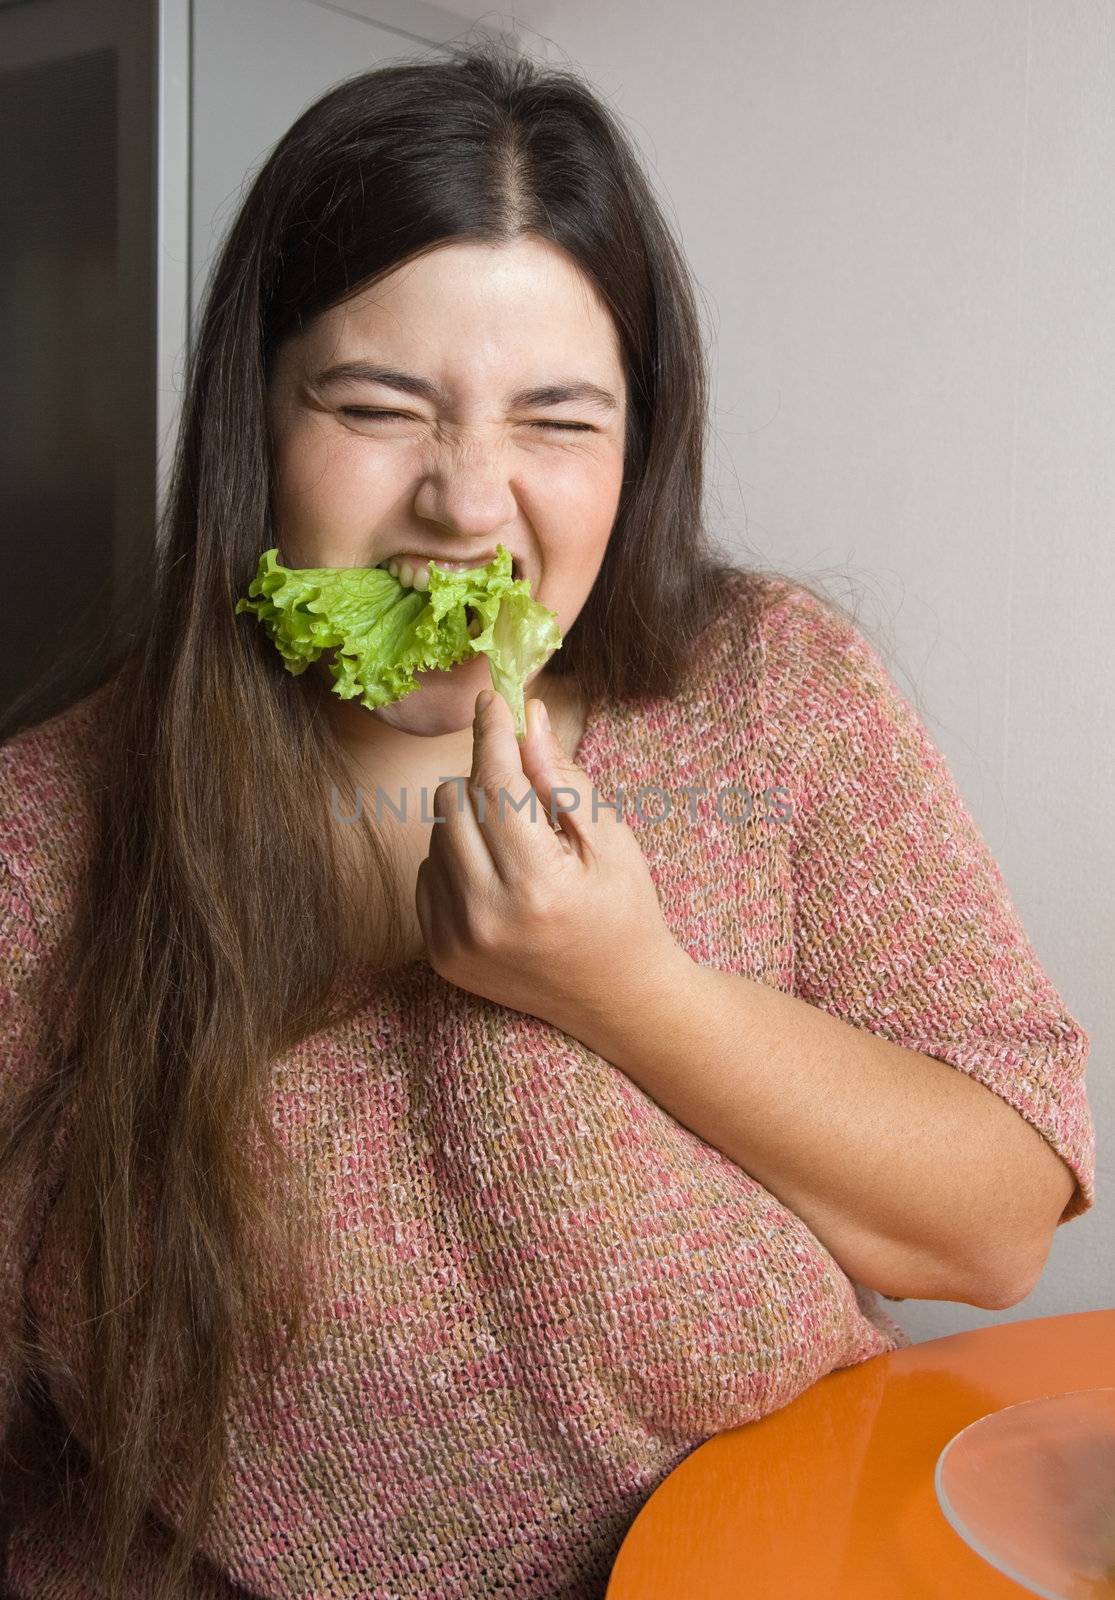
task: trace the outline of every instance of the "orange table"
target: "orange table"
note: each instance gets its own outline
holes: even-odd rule
[[[982,1560],[949,1525],[935,1498],[934,1471],[940,1451],[959,1430],[987,1413],[1018,1402],[1072,1390],[1115,1385],[1115,1309],[1012,1322],[922,1343],[829,1374],[780,1411],[710,1439],[689,1455],[648,1499],[625,1537],[611,1574],[606,1600],[874,1600],[1019,1600],[1027,1591]]]

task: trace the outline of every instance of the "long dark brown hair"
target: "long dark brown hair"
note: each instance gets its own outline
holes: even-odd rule
[[[600,292],[619,332],[629,388],[622,496],[599,576],[550,670],[575,680],[586,703],[674,693],[731,574],[752,582],[708,537],[701,512],[709,387],[694,290],[686,264],[620,122],[581,79],[484,42],[359,74],[336,85],[298,118],[256,174],[214,266],[187,371],[181,427],[149,582],[123,598],[97,692],[105,697],[90,795],[93,829],[65,935],[42,963],[41,1015],[59,1020],[40,1046],[42,1070],[0,1130],[0,1188],[18,1219],[55,1161],[54,1219],[76,1262],[83,1354],[67,1356],[30,1318],[0,1358],[18,1386],[3,1504],[5,1528],[47,1512],[33,1462],[51,1453],[50,1492],[94,1532],[104,1591],[115,1597],[162,1467],[181,1462],[184,1503],[155,1600],[179,1596],[227,1467],[226,1415],[237,1345],[267,1386],[305,1332],[321,1233],[305,1175],[278,1140],[268,1114],[273,1059],[340,1016],[334,978],[361,937],[377,965],[400,960],[400,900],[383,840],[366,814],[351,833],[383,887],[387,932],[375,939],[348,892],[329,815],[332,787],[356,811],[352,776],[306,679],[292,677],[252,616],[233,614],[265,549],[279,543],[271,524],[271,449],[264,398],[279,343],[401,265],[453,240],[507,243],[529,233],[559,245]],[[3,741],[77,702],[63,681],[7,714]],[[64,1395],[82,1445],[53,1431],[51,1395]]]

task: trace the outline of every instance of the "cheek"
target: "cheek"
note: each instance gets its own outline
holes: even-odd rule
[[[273,491],[276,504],[285,513],[296,513],[301,504],[312,500],[315,485],[325,478],[327,463],[326,454],[321,441],[305,428],[300,427],[288,431],[276,440],[273,449],[274,474]]]
[[[537,481],[539,495],[544,496],[549,512],[549,521],[566,530],[563,545],[572,534],[584,554],[605,542],[617,511],[622,487],[623,462],[573,460],[562,462],[550,461],[540,469]]]
[[[349,531],[366,533],[369,513],[375,502],[377,484],[381,495],[384,489],[383,474],[372,471],[370,453],[346,448],[347,441],[327,438],[321,429],[310,424],[293,430],[275,445],[272,502],[278,532],[289,542],[317,540],[319,535],[343,541]],[[345,564],[343,557],[335,562],[307,562],[301,564]]]
[[[537,598],[556,613],[563,633],[567,632],[579,614],[596,579],[609,542],[620,497],[622,473],[618,470],[613,476],[599,475],[587,483],[583,472],[569,482],[566,492],[553,498],[546,518],[542,554],[543,581]]]

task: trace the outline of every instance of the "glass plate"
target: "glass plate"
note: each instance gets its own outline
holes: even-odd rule
[[[1081,1390],[1021,1402],[984,1416],[957,1433],[942,1450],[935,1469],[935,1492],[945,1517],[966,1543],[997,1570],[1045,1600],[1115,1600],[1115,1386]]]

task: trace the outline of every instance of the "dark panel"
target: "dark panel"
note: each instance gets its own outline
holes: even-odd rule
[[[0,551],[4,580],[0,595],[0,713],[56,663],[59,647],[96,650],[112,593],[117,334],[116,279],[116,76],[114,51],[98,51],[0,74]]]

